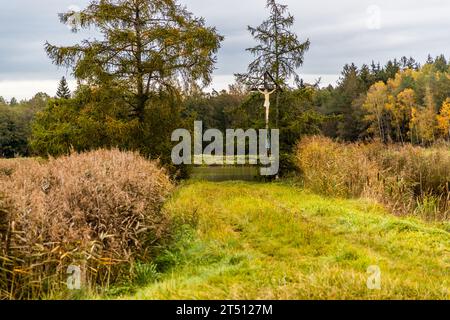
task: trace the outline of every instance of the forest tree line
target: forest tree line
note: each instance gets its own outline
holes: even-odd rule
[[[146,156],[159,159],[171,168],[170,156],[172,147],[171,134],[177,128],[191,129],[194,120],[203,120],[205,128],[256,128],[265,128],[263,96],[249,90],[265,70],[272,74],[276,85],[283,88],[272,95],[271,127],[280,129],[280,144],[283,169],[291,168],[292,149],[303,135],[321,134],[342,141],[368,141],[376,139],[386,143],[407,143],[429,145],[437,141],[450,139],[450,65],[445,56],[431,57],[422,65],[412,58],[405,57],[389,61],[383,66],[374,62],[359,67],[352,63],[345,65],[338,83],[324,87],[304,83],[298,70],[305,63],[304,56],[311,44],[309,39],[302,40],[293,30],[295,20],[286,7],[273,0],[267,0],[268,17],[258,27],[247,27],[256,44],[247,50],[255,57],[246,71],[236,74],[236,81],[228,90],[205,92],[203,88],[210,84],[219,49],[224,38],[215,28],[207,25],[204,19],[196,17],[174,1],[126,0],[107,2],[92,1],[81,13],[69,12],[60,16],[62,23],[73,22],[72,15],[79,14],[74,30],[95,27],[103,36],[103,40],[87,40],[72,46],[60,47],[46,42],[45,49],[53,64],[71,70],[79,85],[72,94],[64,77],[61,81],[56,98],[39,93],[32,100],[19,102],[15,98],[8,102],[0,98],[0,157],[29,156],[59,156],[72,151],[84,151],[107,147],[118,147],[125,150],[137,150]]]
[[[140,125],[136,120],[130,118],[127,110],[123,108],[121,93],[114,90],[81,85],[67,97],[67,90],[52,98],[40,92],[31,99],[18,102],[15,98],[8,102],[0,97],[0,144],[2,157],[41,155],[59,155],[67,153],[71,148],[82,151],[108,146],[118,146],[128,149],[138,148],[155,157],[169,156],[171,148],[170,133],[177,128],[191,128],[194,120],[203,120],[205,128],[216,128],[222,130],[229,128],[264,128],[264,112],[262,96],[257,93],[249,93],[244,85],[236,83],[227,90],[206,92],[200,89],[180,93],[176,95],[162,93],[151,98],[148,109],[149,115],[144,124],[148,136],[143,139],[147,144],[138,144],[134,135],[138,133]],[[289,153],[300,137],[312,134],[320,134],[343,141],[366,141],[377,139],[387,143],[412,143],[426,146],[440,140],[450,140],[450,65],[443,56],[428,60],[422,67],[412,59],[392,60],[382,67],[378,64],[364,65],[359,68],[352,64],[344,66],[338,85],[323,88],[307,85],[291,88],[280,93],[279,127],[281,131],[281,143],[283,152]],[[271,122],[275,121],[273,112]]]

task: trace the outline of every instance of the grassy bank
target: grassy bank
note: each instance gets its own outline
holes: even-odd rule
[[[194,182],[181,187],[166,207],[169,213],[184,223],[175,247],[161,256],[157,261],[158,271],[151,282],[131,294],[120,296],[124,299],[396,299],[450,299],[450,227],[448,223],[430,224],[411,218],[397,218],[372,202],[360,200],[344,200],[321,197],[287,184],[227,183],[212,183]],[[369,290],[366,285],[368,277],[367,268],[373,265],[379,266],[382,273],[382,290]]]

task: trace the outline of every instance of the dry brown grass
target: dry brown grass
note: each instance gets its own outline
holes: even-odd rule
[[[302,173],[306,186],[316,192],[332,196],[347,197],[368,197],[373,198],[388,206],[391,210],[398,214],[416,214],[430,220],[446,220],[450,218],[450,150],[444,145],[427,148],[415,147],[410,145],[402,146],[387,146],[381,143],[363,144],[341,144],[324,137],[308,137],[299,142],[296,153],[297,164]]]
[[[65,285],[68,265],[81,266],[85,285],[101,284],[106,285],[113,283],[128,273],[134,261],[150,259],[155,248],[168,237],[170,226],[169,219],[160,209],[172,189],[172,184],[165,172],[157,163],[148,161],[134,153],[124,153],[117,150],[101,150],[83,154],[75,154],[41,163],[37,161],[26,161],[22,163],[6,162],[0,167],[0,214],[0,298],[26,299],[42,297],[53,290],[58,290]]]

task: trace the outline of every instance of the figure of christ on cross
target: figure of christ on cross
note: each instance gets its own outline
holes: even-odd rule
[[[266,129],[269,130],[269,125],[270,107],[270,95],[274,93],[277,90],[275,89],[271,91],[270,92],[267,88],[263,90],[259,89],[258,90],[259,92],[264,95],[265,99],[264,105],[266,112]]]
[[[268,71],[264,75],[264,81],[261,85],[263,87],[256,87],[250,90],[254,92],[258,92],[264,96],[264,100],[265,115],[267,135],[266,145],[266,149],[269,150],[271,149],[270,125],[270,96],[278,90],[282,91]],[[274,86],[273,88],[269,83],[269,80],[271,80]]]
[[[271,137],[269,127],[270,129],[270,97],[276,90],[277,92],[277,88],[274,89],[270,91],[267,87],[263,90],[259,88],[258,89],[259,92],[264,95],[265,100],[264,105],[266,113],[266,128],[267,132],[266,143],[266,147],[268,155],[271,156]],[[278,175],[276,175],[276,179],[279,179]]]

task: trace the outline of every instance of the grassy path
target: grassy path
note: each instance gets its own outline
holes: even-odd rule
[[[172,266],[161,274],[159,280],[139,289],[131,296],[121,297],[133,299],[361,299],[450,299],[450,240],[449,225],[431,225],[412,219],[404,219],[393,217],[375,204],[361,200],[346,200],[330,199],[311,194],[286,184],[222,183],[210,183],[196,182],[182,186],[166,207],[174,217],[196,227],[186,227],[181,234],[175,249],[164,254],[158,264]],[[380,266],[382,274],[382,290],[368,290],[367,285],[367,268],[372,265]]]

